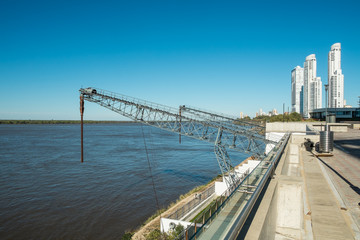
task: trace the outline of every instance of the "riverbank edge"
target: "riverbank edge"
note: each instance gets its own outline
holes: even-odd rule
[[[217,181],[222,181],[222,176],[223,175],[219,174],[207,183],[196,187],[184,194],[179,196],[179,197],[175,202],[171,203],[166,207],[157,212],[150,217],[136,230],[125,233],[129,237],[134,240],[146,240],[147,235],[149,235],[152,231],[156,230],[160,230],[160,217],[167,216],[176,211],[176,209],[180,208],[187,203],[193,199],[196,193],[199,193],[208,188]],[[249,160],[253,160],[253,157],[248,157],[237,166],[245,165]],[[125,236],[121,239],[131,239],[129,238],[124,238]]]
[[[147,235],[151,233],[152,231],[156,230],[160,230],[160,217],[167,216],[193,199],[195,194],[201,192],[215,183],[216,180],[221,180],[223,175],[219,174],[207,183],[203,185],[198,186],[192,189],[186,193],[179,196],[179,197],[176,201],[171,203],[165,208],[159,210],[151,216],[137,229],[133,231],[126,233],[132,235],[131,239],[138,240],[146,240]],[[126,237],[122,239],[127,239]]]
[[[11,125],[24,124],[79,124],[82,122],[79,120],[0,120],[0,124],[7,124]],[[131,123],[135,123],[137,122],[131,121],[114,121],[96,120],[84,120],[84,124],[118,124]]]

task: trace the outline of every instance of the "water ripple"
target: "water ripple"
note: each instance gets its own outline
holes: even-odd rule
[[[84,126],[85,163],[80,164],[80,129],[78,125],[0,125],[0,239],[119,239],[126,230],[135,228],[156,211],[156,206],[140,125],[136,124],[97,124]],[[178,145],[178,136],[145,125],[144,129],[152,168],[160,204],[164,206],[177,199],[179,195],[185,193],[194,187],[207,182],[220,172],[213,152],[213,148],[210,144],[183,137],[182,145]],[[238,159],[243,160],[246,156],[241,154]]]

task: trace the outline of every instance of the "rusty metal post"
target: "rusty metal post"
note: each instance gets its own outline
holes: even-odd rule
[[[83,121],[84,105],[84,98],[82,93],[80,96],[80,107],[81,123],[81,162],[83,162]]]
[[[197,227],[196,223],[196,219],[194,223],[195,223],[195,234],[194,235],[196,240]]]
[[[181,105],[179,108],[179,144],[181,144]]]

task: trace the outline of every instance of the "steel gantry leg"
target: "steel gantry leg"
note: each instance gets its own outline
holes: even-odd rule
[[[214,150],[217,160],[223,176],[224,180],[225,181],[228,188],[230,188],[235,185],[237,181],[237,177],[234,171],[234,168],[232,167],[230,158],[227,152],[225,147],[221,145],[215,145]]]
[[[237,177],[234,171],[234,168],[232,167],[231,160],[227,152],[225,147],[221,143],[222,133],[223,129],[219,128],[216,140],[215,142],[214,151],[224,180],[228,188],[235,186],[237,181]],[[227,172],[227,177],[226,175]]]

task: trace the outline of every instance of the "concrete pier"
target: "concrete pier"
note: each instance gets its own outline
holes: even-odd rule
[[[259,206],[253,213],[253,217],[249,219],[244,230],[240,232],[238,239],[332,239],[360,239],[359,227],[360,223],[360,193],[359,189],[360,183],[360,130],[349,129],[349,132],[335,132],[335,149],[332,157],[317,157],[310,152],[306,151],[303,145],[304,138],[311,138],[314,142],[318,142],[318,135],[311,135],[293,134],[277,167],[274,177],[270,181],[266,191],[259,202]]]

